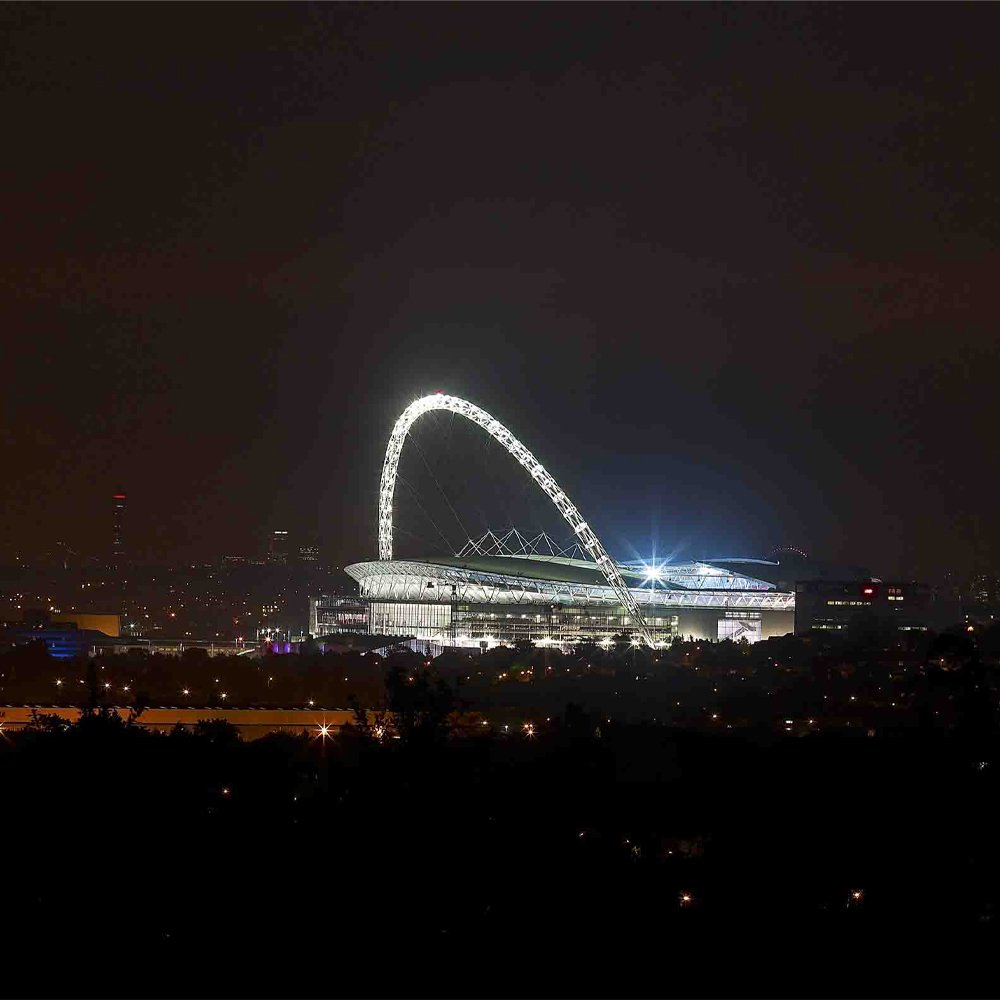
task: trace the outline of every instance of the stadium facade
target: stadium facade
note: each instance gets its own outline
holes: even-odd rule
[[[752,641],[793,632],[795,594],[781,587],[779,563],[763,560],[730,558],[661,563],[621,562],[613,560],[574,504],[533,454],[490,414],[466,400],[438,393],[413,402],[398,419],[388,445],[381,481],[379,504],[379,559],[346,566],[346,572],[360,585],[358,597],[318,597],[310,603],[310,632],[317,637],[346,632],[405,637],[435,647],[486,648],[523,641],[567,647],[590,641],[607,644],[624,633],[635,643],[658,647],[678,636],[713,640],[742,639]],[[560,549],[544,534],[529,540],[512,529],[501,537],[490,532],[452,555],[402,560],[392,558],[393,504],[397,464],[411,423],[430,410],[447,410],[468,418],[505,447],[551,501],[573,531],[573,543]]]
[[[524,641],[568,647],[588,641],[609,644],[615,636],[636,634],[636,624],[592,562],[583,559],[472,544],[458,554],[417,560],[381,560],[352,564],[345,570],[360,585],[358,598],[318,598],[311,603],[311,631],[316,636],[348,632],[401,636],[443,647],[485,648]],[[751,559],[717,559],[646,566],[620,563],[618,568],[657,646],[678,636],[705,639],[746,639],[751,642],[794,630],[794,593],[779,591],[772,578],[779,564]]]

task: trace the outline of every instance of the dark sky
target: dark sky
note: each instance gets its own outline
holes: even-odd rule
[[[438,388],[471,398],[504,419],[564,484],[614,553],[632,556],[652,538],[711,554],[760,554],[780,543],[866,564],[885,575],[990,569],[998,562],[998,365],[1000,8],[995,5],[469,5],[7,5],[0,9],[3,142],[3,393],[0,552],[36,551],[58,537],[87,552],[108,546],[111,491],[129,491],[129,547],[142,559],[249,551],[270,526],[317,533],[336,561],[372,555],[378,473],[391,424],[407,401]]]

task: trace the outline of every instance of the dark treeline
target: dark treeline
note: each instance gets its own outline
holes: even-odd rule
[[[358,713],[357,724],[333,738],[277,735],[246,743],[223,721],[162,735],[146,732],[130,717],[94,705],[72,726],[40,712],[33,726],[0,739],[0,780],[5,808],[4,908],[5,986],[13,994],[406,995],[990,995],[997,931],[1000,760],[992,719],[969,710],[948,733],[919,728],[880,740],[821,734],[809,739],[619,723],[571,704],[538,733],[462,735],[451,728],[456,689],[429,671],[416,676],[397,664],[385,670],[384,719]],[[969,645],[952,654],[975,658]]]
[[[430,669],[456,689],[456,709],[478,714],[494,727],[545,726],[571,702],[616,721],[649,722],[714,731],[785,728],[789,719],[795,730],[883,733],[914,728],[952,731],[978,700],[980,714],[989,715],[996,703],[995,677],[1000,656],[1000,625],[981,631],[952,630],[936,635],[912,633],[885,634],[861,627],[844,636],[788,636],[757,643],[676,641],[667,649],[650,651],[621,640],[607,649],[584,645],[568,653],[532,646],[500,647],[478,656],[453,651],[432,659],[401,648],[385,656],[356,652],[322,652],[314,642],[304,643],[299,653],[256,657],[210,656],[202,649],[190,649],[178,657],[137,653],[102,656],[95,661],[51,659],[41,641],[0,653],[0,705],[79,706],[94,704],[122,706],[251,707],[344,709],[356,704],[373,709],[383,706],[386,676],[395,669],[416,676]]]

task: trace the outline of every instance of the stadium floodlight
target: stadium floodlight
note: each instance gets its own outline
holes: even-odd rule
[[[659,581],[662,577],[662,571],[660,567],[655,565],[644,565],[643,570],[646,581]]]
[[[531,452],[499,421],[480,407],[463,399],[438,392],[416,400],[405,409],[394,425],[387,447],[380,484],[378,520],[379,560],[392,561],[393,501],[398,465],[404,442],[413,423],[426,412],[444,410],[459,414],[480,426],[509,452],[536,482],[570,526],[601,571],[627,614],[648,646],[654,647],[654,640],[635,599],[629,590],[616,564],[607,553],[602,543],[552,476]]]

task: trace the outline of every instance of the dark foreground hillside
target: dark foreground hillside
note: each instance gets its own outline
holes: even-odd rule
[[[3,984],[10,995],[821,995],[993,995],[1000,892],[997,743],[992,737],[913,735],[881,739],[818,736],[802,739],[693,734],[664,727],[606,725],[573,711],[542,735],[457,740],[430,713],[402,719],[402,739],[385,739],[360,729],[333,739],[275,736],[244,744],[226,724],[156,736],[95,710],[72,727],[46,722],[0,741],[0,782],[4,802]]]

